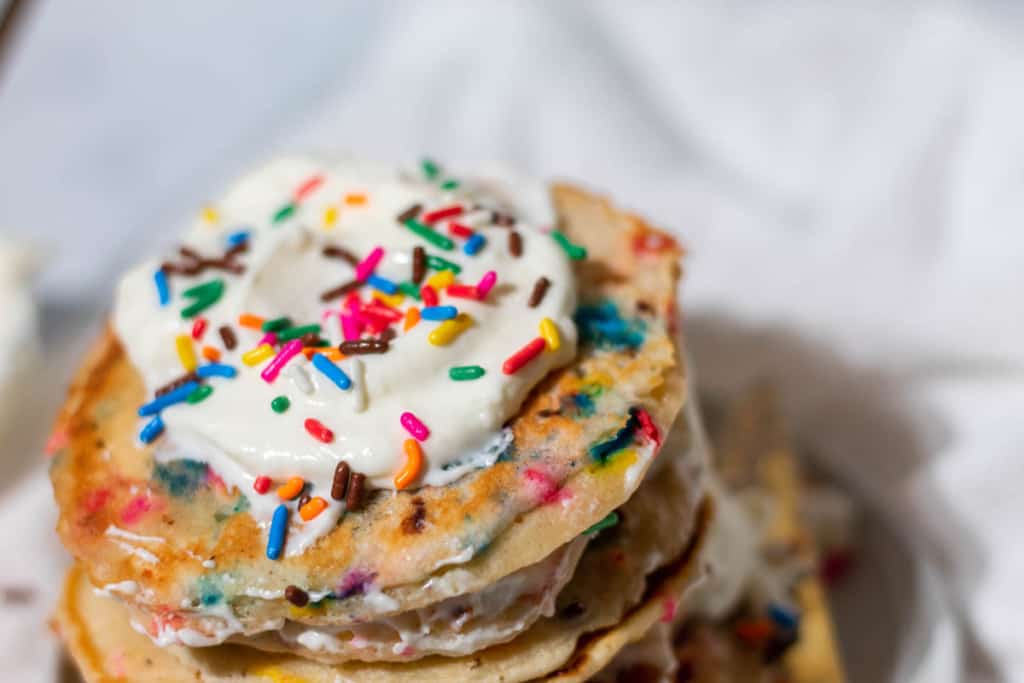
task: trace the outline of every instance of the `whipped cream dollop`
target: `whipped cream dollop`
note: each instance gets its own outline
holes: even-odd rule
[[[181,240],[187,251],[144,263],[130,271],[119,285],[113,319],[116,333],[152,397],[157,390],[184,376],[194,355],[200,368],[213,360],[234,370],[203,379],[213,392],[198,401],[181,401],[161,409],[163,452],[209,462],[221,477],[249,494],[256,477],[267,476],[277,484],[295,476],[313,484],[314,493],[327,499],[337,464],[343,461],[375,488],[396,488],[395,475],[406,465],[405,441],[415,437],[423,452],[423,464],[411,487],[447,484],[472,469],[491,465],[511,438],[502,425],[515,414],[531,389],[552,369],[565,365],[576,355],[576,332],[571,317],[577,299],[571,262],[561,244],[531,221],[530,210],[514,203],[518,190],[494,179],[453,182],[442,174],[346,160],[291,158],[274,162],[242,178],[223,197],[202,210]],[[264,373],[287,342],[270,340],[252,322],[287,318],[286,330],[319,324],[320,351],[350,382],[345,388],[302,352],[287,360],[275,378]],[[441,307],[454,306],[459,317],[453,322],[417,316],[427,305],[412,294],[414,248],[424,248],[428,266],[423,284],[433,282]],[[512,375],[503,371],[504,360],[541,335],[539,328],[546,318],[560,337]],[[385,341],[387,352],[338,355],[340,343],[358,338]],[[430,334],[442,326],[459,328],[447,343],[435,343]],[[450,369],[475,365],[474,379],[453,380]],[[541,277],[550,283],[542,299],[531,306],[531,295]],[[428,431],[414,435],[402,422],[408,412]],[[272,354],[252,364],[251,350],[270,342]],[[361,278],[363,283],[324,301],[324,293]],[[494,274],[497,282],[477,300],[471,291]],[[542,184],[535,183],[521,191],[534,207]],[[377,265],[358,273],[358,264],[376,252],[382,254]],[[238,342],[232,349],[220,332],[224,327]],[[370,312],[392,310],[390,322]],[[315,434],[310,419],[330,432]],[[419,232],[401,220],[411,215]],[[198,258],[209,263],[195,273]],[[430,220],[445,208],[450,215]]]

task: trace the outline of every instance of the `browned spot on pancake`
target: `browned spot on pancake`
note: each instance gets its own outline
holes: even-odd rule
[[[423,499],[417,496],[410,501],[414,510],[402,520],[402,529],[405,534],[409,535],[421,533],[426,525],[426,508]]]

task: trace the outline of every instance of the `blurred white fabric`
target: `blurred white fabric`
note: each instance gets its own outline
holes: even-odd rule
[[[105,306],[117,272],[140,254],[174,238],[173,223],[244,166],[279,150],[325,146],[371,156],[413,161],[422,154],[466,163],[498,159],[539,174],[580,179],[682,236],[691,250],[685,294],[701,380],[716,389],[766,374],[781,383],[798,433],[830,466],[874,481],[874,494],[902,520],[941,567],[964,620],[971,681],[1024,679],[1018,612],[1024,605],[1024,549],[1015,537],[1024,519],[1024,420],[1024,317],[1020,300],[1024,286],[1024,14],[1016,5],[996,3],[730,3],[702,6],[652,2],[470,3],[130,3],[95,0],[88,3],[43,2],[30,15],[0,90],[0,227],[49,251],[40,286],[48,351],[66,347]],[[36,667],[10,659],[19,649],[0,641],[1,670]],[[49,551],[21,540],[20,553]]]

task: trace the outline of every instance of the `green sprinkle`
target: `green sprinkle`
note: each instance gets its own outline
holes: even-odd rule
[[[455,263],[438,256],[432,255],[427,255],[426,260],[427,266],[432,269],[439,271],[448,270],[452,271],[456,275],[460,275],[462,267]]]
[[[557,230],[553,230],[550,234],[566,253],[571,260],[581,260],[586,258],[587,252],[585,248],[579,245],[573,244],[565,234]]]
[[[430,159],[426,158],[422,160],[421,165],[422,170],[427,179],[432,180],[436,178],[440,171],[439,165]]]
[[[470,366],[460,366],[450,368],[449,373],[450,380],[458,381],[476,380],[485,374],[485,370],[480,366],[472,365]]]
[[[615,511],[613,511],[604,518],[588,529],[583,533],[590,535],[594,535],[606,529],[616,526],[620,521],[619,514]]]
[[[441,189],[450,191],[458,188],[460,184],[459,181],[452,179],[448,179],[441,183],[440,186]]]
[[[418,287],[410,281],[404,281],[398,284],[399,290],[417,301],[421,301],[421,296]]]
[[[288,203],[281,207],[272,217],[272,223],[275,224],[279,223],[287,219],[293,215],[297,207],[295,203]]]
[[[220,279],[216,279],[206,283],[202,284],[192,288],[183,293],[185,296],[197,299],[193,303],[181,311],[181,317],[184,319],[192,318],[216,303],[222,296],[224,289],[224,282]]]
[[[451,250],[454,248],[454,243],[448,238],[414,219],[408,219],[404,224],[408,229],[440,249]]]
[[[201,385],[187,396],[186,401],[190,404],[198,404],[207,398],[213,391],[213,387],[208,385]]]
[[[274,319],[268,320],[262,324],[261,329],[264,332],[276,332],[284,329],[290,327],[292,321],[287,316]]]
[[[307,334],[319,334],[321,331],[321,325],[317,324],[309,324],[309,325],[293,327],[279,331],[277,337],[279,342],[287,341],[299,338]]]
[[[290,400],[286,396],[282,395],[274,398],[271,403],[272,410],[277,413],[284,413],[290,406]]]
[[[183,296],[192,298],[203,297],[216,291],[223,286],[223,281],[219,279],[217,279],[194,286],[184,291]]]

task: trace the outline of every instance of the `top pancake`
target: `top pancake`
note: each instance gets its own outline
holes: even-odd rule
[[[266,536],[247,512],[246,492],[228,491],[215,473],[199,459],[156,464],[151,449],[136,444],[136,409],[145,399],[141,381],[116,339],[108,331],[81,368],[56,426],[58,449],[51,472],[61,514],[58,529],[66,546],[83,564],[95,584],[107,587],[172,623],[228,609],[247,632],[258,631],[265,620],[286,617],[315,624],[346,621],[419,607],[459,592],[471,592],[546,556],[621,505],[637,487],[658,444],[640,432],[630,409],[645,409],[663,434],[684,402],[684,369],[673,339],[680,250],[670,238],[598,198],[568,186],[555,186],[552,193],[562,230],[590,253],[577,267],[581,304],[577,317],[582,345],[575,362],[544,379],[511,422],[514,442],[494,466],[470,474],[450,485],[396,493],[376,492],[361,511],[346,514],[336,528],[300,555],[274,562],[265,557]],[[280,597],[288,585],[334,596],[313,614],[299,613]],[[460,582],[426,581],[454,569],[460,569]]]

